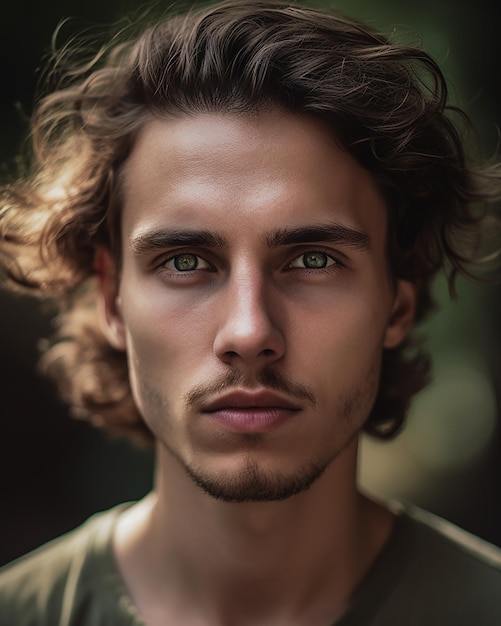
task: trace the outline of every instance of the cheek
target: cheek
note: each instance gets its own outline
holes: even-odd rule
[[[185,297],[181,298],[171,294],[167,297],[161,289],[152,289],[145,286],[141,288],[121,292],[122,316],[126,331],[126,348],[128,356],[131,387],[140,411],[145,413],[153,395],[157,394],[165,402],[173,397],[178,397],[204,359],[210,346],[210,331],[208,327],[209,316],[205,307],[196,304]]]
[[[376,346],[381,349],[390,311],[390,296],[386,297],[383,293],[376,294],[373,287],[367,290],[354,288],[333,291],[315,303],[304,302],[296,308],[294,324],[301,339],[302,348],[306,353],[309,346],[316,346],[319,351],[325,351],[329,354],[333,352],[339,356],[356,357],[361,353],[366,353]]]
[[[302,350],[307,357],[307,361],[303,363],[303,381],[314,389],[320,413],[338,417],[330,422],[331,434],[334,439],[339,436],[338,429],[343,423],[350,433],[353,428],[360,428],[367,418],[375,401],[379,384],[381,366],[383,325],[378,317],[368,311],[364,313],[347,307],[346,317],[340,316],[326,324],[327,332],[312,331],[308,340],[308,350]]]
[[[128,337],[139,357],[145,356],[153,362],[165,362],[165,353],[175,358],[181,350],[186,355],[206,337],[210,318],[210,300],[201,298],[197,298],[186,290],[165,289],[159,280],[148,277],[139,288],[136,281],[134,289],[124,290],[121,294],[123,320],[128,332]]]
[[[369,378],[374,381],[378,376],[383,348],[383,343],[386,325],[386,309],[375,308],[371,298],[353,297],[339,298],[323,309],[322,315],[310,315],[304,310],[299,312],[295,324],[298,334],[298,341],[291,344],[290,363],[302,364],[296,372],[296,376],[311,380],[311,384],[318,386],[319,392],[329,394],[330,390],[339,390],[362,384]]]

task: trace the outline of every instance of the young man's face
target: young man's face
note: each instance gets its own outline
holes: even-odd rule
[[[202,487],[215,496],[235,501],[281,499],[308,487],[357,435],[369,414],[377,392],[383,347],[394,347],[403,339],[412,321],[414,290],[407,282],[394,284],[389,273],[385,237],[387,221],[385,204],[371,176],[338,146],[326,126],[320,121],[276,111],[253,115],[203,114],[149,122],[140,135],[125,170],[122,229],[123,261],[117,296],[111,274],[103,281],[110,341],[127,350],[132,390],[140,412],[161,445],[162,454],[173,455]]]

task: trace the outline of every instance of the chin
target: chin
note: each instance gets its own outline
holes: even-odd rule
[[[248,460],[243,468],[232,472],[210,473],[204,469],[184,466],[185,471],[194,483],[204,492],[215,499],[230,503],[259,502],[272,502],[285,500],[297,494],[308,490],[322,475],[329,463],[311,463],[303,465],[294,472],[287,473],[276,470],[266,470],[255,460]]]

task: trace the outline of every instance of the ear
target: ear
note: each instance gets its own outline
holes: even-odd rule
[[[114,261],[109,251],[101,248],[96,252],[95,263],[95,268],[98,278],[98,298],[100,325],[104,334],[111,346],[117,350],[125,351],[126,347],[125,336],[125,329],[120,309],[119,284],[118,272]]]
[[[409,333],[414,323],[416,307],[417,289],[415,284],[408,281],[398,280],[397,283],[391,315],[386,330],[384,338],[384,348],[394,348],[402,343]]]

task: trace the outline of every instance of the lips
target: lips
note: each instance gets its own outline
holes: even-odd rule
[[[203,414],[233,432],[245,432],[252,433],[267,432],[278,427],[290,419],[301,410],[300,406],[289,399],[271,391],[265,390],[252,391],[238,390],[218,396],[201,407]]]
[[[220,396],[203,406],[202,410],[205,412],[211,412],[231,408],[241,409],[264,408],[280,408],[294,410],[299,410],[301,407],[287,399],[271,391],[264,390],[262,391],[234,391]]]

